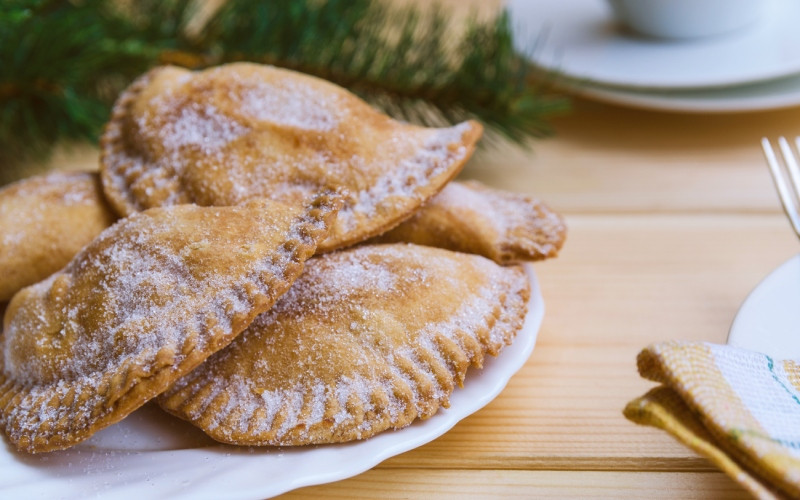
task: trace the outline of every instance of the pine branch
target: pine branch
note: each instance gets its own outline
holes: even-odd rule
[[[426,17],[412,9],[398,10],[366,0],[350,1],[329,1],[307,11],[283,9],[255,0],[240,0],[229,4],[212,22],[206,34],[205,45],[223,57],[216,61],[251,60],[288,68],[321,77],[350,89],[395,117],[427,125],[439,125],[476,117],[498,134],[519,143],[531,137],[541,137],[550,133],[545,117],[564,108],[565,100],[545,94],[546,79],[536,73],[514,49],[509,19],[505,13],[490,21],[480,22],[472,18],[455,44],[449,36],[453,31],[446,12],[438,9]],[[309,41],[280,37],[305,31]],[[322,47],[312,42],[316,40],[326,40]],[[246,15],[257,10],[259,18]],[[245,32],[250,34],[246,39],[237,34]],[[386,36],[394,28],[394,37]]]
[[[155,64],[170,63],[195,68],[242,60],[266,63],[318,76],[348,88],[395,117],[432,126],[475,117],[485,123],[489,130],[518,142],[550,133],[545,117],[563,107],[564,102],[545,93],[540,76],[514,50],[509,20],[504,13],[491,21],[468,20],[465,26],[453,27],[442,9],[423,16],[418,9],[399,9],[368,0],[229,0],[198,30],[188,29],[199,4],[189,0],[141,0],[119,3],[100,0],[10,0],[0,6],[0,120],[0,164],[8,168],[12,160],[45,153],[54,142],[65,139],[96,140],[116,94],[136,76]]]

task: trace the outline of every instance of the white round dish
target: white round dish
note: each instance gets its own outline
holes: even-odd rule
[[[779,359],[800,359],[800,254],[787,261],[767,276],[748,296],[739,310],[732,324],[728,338],[728,344],[769,355]]]
[[[760,111],[800,106],[800,76],[792,76],[766,82],[742,86],[721,88],[675,91],[642,91],[562,82],[562,88],[577,95],[600,101],[632,107],[665,111],[695,113],[726,113]]]
[[[800,72],[800,31],[796,27],[796,20],[800,18],[800,3],[789,0],[752,0],[764,2],[761,20],[739,30],[724,35],[687,40],[664,40],[638,36],[620,29],[614,19],[609,5],[602,0],[509,0],[508,7],[514,28],[517,47],[538,65],[575,79],[586,80],[591,83],[645,89],[682,89],[732,86],[778,78]]]
[[[167,415],[154,405],[145,406],[121,422],[98,433],[86,442],[67,450],[39,455],[19,454],[4,440],[0,450],[0,491],[4,498],[129,498],[254,499],[274,496],[300,487],[341,480],[364,472],[386,459],[425,444],[442,435],[461,420],[489,403],[502,391],[511,377],[525,364],[533,350],[544,313],[544,305],[533,268],[529,264],[526,268],[532,287],[528,313],[523,327],[512,345],[505,348],[497,358],[486,359],[483,370],[470,370],[464,387],[455,390],[451,397],[451,407],[399,431],[385,432],[367,440],[344,444],[296,448],[256,448],[222,445],[211,440],[191,425]]]

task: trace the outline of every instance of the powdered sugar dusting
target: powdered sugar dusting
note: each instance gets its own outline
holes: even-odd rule
[[[426,405],[428,408],[433,403],[437,403],[449,396],[449,392],[439,385],[431,367],[420,359],[421,349],[427,340],[424,336],[420,336],[415,339],[420,345],[414,345],[402,346],[396,350],[395,359],[401,359],[409,361],[414,368],[414,374],[419,377],[423,378],[425,384],[420,384],[414,379],[408,379],[411,381],[410,386],[412,390],[412,402],[418,413],[424,414]],[[432,392],[426,395],[425,386],[432,388]],[[404,367],[396,366],[397,370],[403,371]]]
[[[343,303],[350,303],[357,307],[359,297],[365,294],[391,296],[398,287],[409,286],[412,282],[423,283],[429,281],[429,273],[422,267],[410,276],[401,278],[382,263],[363,258],[368,251],[357,248],[351,251],[343,253],[338,257],[335,265],[326,266],[323,271],[312,266],[302,277],[304,285],[293,286],[287,293],[271,310],[257,318],[255,323],[266,328],[269,323],[282,315],[301,310],[308,314],[314,314],[320,317],[326,317],[334,314]],[[387,248],[386,255],[390,255],[395,250]],[[329,286],[325,283],[335,283],[335,286]]]
[[[45,176],[32,178],[19,181],[0,190],[0,221],[9,222],[2,224],[3,230],[0,239],[0,252],[12,252],[11,247],[15,247],[26,242],[28,238],[53,231],[46,223],[61,209],[67,209],[80,206],[94,207],[99,205],[96,180],[91,173],[56,173]],[[13,224],[14,219],[22,222]]]
[[[4,372],[13,382],[29,386],[21,395],[27,403],[5,409],[4,422],[11,422],[9,432],[18,438],[35,429],[42,417],[39,398],[66,398],[61,388],[80,391],[81,399],[70,410],[73,419],[46,426],[41,432],[62,437],[83,432],[109,411],[98,411],[98,405],[108,409],[136,383],[146,385],[153,374],[168,365],[177,375],[187,357],[212,354],[243,327],[244,316],[252,313],[258,300],[262,311],[288,287],[287,274],[298,272],[296,251],[314,244],[331,206],[319,206],[317,215],[304,214],[303,210],[261,201],[238,207],[219,208],[177,207],[150,211],[124,219],[104,232],[62,272],[35,286],[7,326],[3,348]],[[231,397],[225,413],[242,409],[233,403],[242,398]],[[142,404],[147,398],[146,389],[137,392]],[[165,388],[153,386],[151,397]]]
[[[96,408],[95,417],[101,418],[108,414],[112,409],[103,405],[104,397],[96,392],[96,381],[91,377],[80,377],[73,381],[59,381],[51,386],[33,386],[29,388],[26,397],[20,398],[10,413],[3,415],[3,423],[8,431],[11,426],[15,435],[37,434],[43,422],[73,421],[76,425],[85,425],[90,417],[89,412],[84,412],[80,406],[42,404],[42,401],[48,401],[52,399],[63,400],[82,394],[86,399],[82,401],[82,406]]]
[[[555,256],[563,243],[567,228],[561,216],[539,200],[526,195],[491,189],[475,181],[450,183],[411,218],[380,237],[380,241],[401,241],[441,247],[466,253],[474,253],[488,257],[502,264],[543,259]]]
[[[465,184],[451,183],[437,196],[435,203],[450,207],[457,212],[466,212],[465,218],[485,221],[481,226],[486,229],[491,228],[502,238],[504,244],[521,250],[525,249],[533,257],[549,256],[557,250],[557,246],[565,229],[563,221],[557,213],[549,209],[539,201],[522,194],[510,193],[483,187],[476,183]]]
[[[44,176],[26,179],[5,187],[0,192],[4,194],[8,193],[23,198],[34,198],[41,199],[50,198],[62,205],[66,206],[83,205],[96,203],[95,191],[96,185],[95,174],[87,172],[76,172],[72,173],[55,173]]]
[[[226,243],[212,236],[215,228],[197,224],[179,254],[174,248],[163,245],[164,238],[174,238],[181,231],[179,218],[171,214],[160,217],[140,216],[126,219],[101,235],[95,243],[96,253],[88,252],[77,258],[65,272],[76,277],[75,287],[94,285],[90,295],[83,300],[67,302],[61,312],[64,321],[56,338],[73,338],[81,339],[68,347],[74,355],[58,367],[58,377],[66,380],[96,372],[114,371],[127,362],[143,357],[152,361],[159,350],[167,346],[176,349],[180,347],[191,329],[206,329],[204,316],[210,313],[228,329],[231,316],[247,307],[232,287],[237,282],[226,276],[203,273],[199,276],[190,261],[194,250],[201,250],[210,245],[209,238],[217,245]],[[7,332],[6,353],[6,368],[20,381],[35,383],[48,377],[41,371],[53,369],[34,357],[14,356],[11,350],[25,330],[36,331],[46,326],[47,322],[31,329],[33,325],[11,321]],[[35,286],[36,296],[46,297],[58,275]],[[211,311],[200,310],[201,298],[209,293],[219,294]],[[251,263],[246,275],[268,271],[268,265],[260,260]],[[31,305],[40,308],[34,315],[44,319],[49,313],[51,305],[43,300]],[[82,321],[88,314],[105,319],[99,324]],[[197,348],[203,349],[208,338],[199,336]],[[107,352],[124,352],[123,357],[108,357]],[[39,343],[49,340],[43,335]]]
[[[117,209],[125,213],[157,206],[168,206],[197,201],[187,195],[184,174],[188,167],[198,167],[201,162],[215,169],[224,164],[229,156],[226,151],[230,144],[246,135],[249,129],[210,102],[188,100],[181,94],[177,85],[150,99],[144,111],[136,115],[129,109],[133,96],[123,93],[123,101],[115,104],[114,115],[108,125],[102,141],[101,167],[104,172],[104,181],[112,203],[120,193],[134,206],[123,209],[118,203]],[[149,74],[133,85],[143,86],[150,82]],[[122,145],[128,142],[140,144],[145,149],[135,149]],[[181,75],[178,79],[187,84],[189,75]],[[136,127],[128,127],[127,122],[134,123]]]
[[[308,417],[308,423],[321,422],[323,418],[325,410],[326,386],[319,380],[312,381],[311,388],[310,387],[312,401],[311,410]]]
[[[169,153],[178,152],[183,148],[190,147],[198,148],[205,155],[211,155],[216,153],[231,142],[246,134],[247,128],[219,112],[215,105],[192,103],[179,110],[176,118],[167,122],[165,126],[159,133],[162,143]],[[142,127],[146,127],[146,120],[141,120],[145,122]]]
[[[507,232],[508,228],[520,224],[520,219],[526,215],[520,212],[519,207],[510,202],[502,203],[495,197],[491,197],[484,191],[476,191],[459,182],[454,182],[447,185],[431,202],[449,207],[453,207],[457,210],[467,210],[483,220],[493,221],[486,229],[492,229],[499,234]]]
[[[40,281],[65,266],[75,254],[115,220],[115,216],[106,205],[101,194],[98,174],[84,172],[56,173],[45,176],[30,178],[8,186],[0,191],[0,302],[10,300],[17,291],[24,287]]]
[[[216,435],[235,442],[244,434],[252,437],[244,442],[297,444],[313,442],[320,432],[359,439],[388,428],[407,425],[414,416],[429,416],[444,402],[463,373],[456,372],[449,361],[454,354],[442,348],[441,337],[451,340],[467,358],[480,365],[485,351],[495,353],[510,340],[520,325],[528,284],[524,274],[518,268],[502,268],[481,257],[458,255],[445,251],[404,245],[364,246],[311,259],[303,275],[273,309],[261,315],[231,347],[212,358],[166,393],[161,403],[176,412],[170,394],[189,387],[196,394],[208,385],[231,387],[228,393],[240,399],[235,405],[255,418],[247,434],[217,411],[211,415]],[[453,287],[462,292],[457,300],[444,301],[429,310],[424,302],[410,304],[410,317],[395,318],[391,307],[420,294],[453,293]],[[471,291],[452,273],[455,268],[477,280],[479,285]],[[464,335],[471,337],[473,344],[483,344],[483,350],[475,353],[461,343]],[[448,303],[446,318],[430,320],[446,313],[433,312]],[[412,397],[409,401],[395,396],[405,391]],[[332,339],[318,338],[317,327]],[[292,354],[280,351],[294,345]],[[344,325],[338,317],[352,318]],[[297,375],[284,379],[287,370]],[[200,422],[209,415],[194,415]],[[363,297],[383,297],[373,302]],[[449,380],[440,379],[443,373],[449,373]],[[410,415],[407,410],[409,405],[416,409]]]
[[[282,81],[269,83],[259,82],[247,86],[241,96],[242,111],[253,118],[281,126],[293,127],[304,130],[322,132],[331,130],[337,126],[340,119],[346,117],[346,110],[338,107],[330,95],[323,95],[318,91],[301,82]]]
[[[262,429],[267,429],[273,424],[275,417],[280,409],[283,407],[285,401],[290,400],[286,396],[284,390],[269,391],[271,390],[265,390],[260,395],[261,401],[257,401],[266,409],[266,414],[263,420],[263,424],[258,427]],[[246,396],[239,401],[240,405],[248,397]],[[218,421],[220,419],[214,419]]]
[[[447,129],[437,129],[424,143],[414,156],[396,159],[391,168],[381,168],[382,174],[369,188],[359,191],[356,203],[351,206],[347,206],[340,212],[337,222],[346,230],[351,230],[362,222],[362,218],[370,218],[375,214],[379,206],[389,206],[393,197],[401,197],[422,200],[419,187],[429,184],[429,180],[447,171],[455,163],[464,159],[468,149],[461,145],[463,134],[471,128],[470,124],[465,122]],[[357,170],[364,167],[357,166],[363,161],[355,156],[351,161]]]
[[[353,193],[322,249],[327,250],[362,240],[405,217],[447,180],[442,174],[455,171],[471,148],[464,137],[473,125],[468,123],[445,129],[421,129],[398,123],[376,112],[358,98],[326,82],[276,68],[247,64],[233,64],[195,73],[181,74],[187,80],[178,85],[177,70],[151,77],[157,84],[142,79],[115,105],[115,113],[103,139],[104,180],[120,212],[128,213],[149,207],[192,202],[204,205],[230,205],[261,197],[283,200],[319,191],[323,187],[337,187]],[[154,98],[147,90],[159,89]],[[126,121],[136,123],[136,127],[126,127]],[[138,94],[150,96],[146,103]]]

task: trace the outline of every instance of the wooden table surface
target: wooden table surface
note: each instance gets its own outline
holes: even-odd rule
[[[800,109],[732,115],[686,115],[635,110],[578,100],[569,114],[556,120],[556,137],[534,143],[530,152],[505,146],[480,152],[461,175],[498,187],[537,195],[566,216],[570,233],[559,258],[536,265],[547,309],[533,356],[496,400],[430,444],[383,462],[377,468],[346,481],[294,491],[288,498],[412,498],[482,496],[613,498],[739,498],[748,494],[709,463],[662,432],[632,424],[622,417],[622,407],[654,385],[637,377],[635,355],[648,343],[672,339],[703,340],[724,343],[733,317],[751,289],[774,268],[797,253],[800,247],[782,212],[759,148],[760,137],[800,136]]]
[[[732,498],[748,495],[708,462],[660,431],[637,426],[625,420],[620,412],[627,401],[644,393],[652,384],[637,377],[634,356],[648,343],[677,338],[724,343],[734,314],[750,290],[771,270],[798,252],[798,243],[782,213],[758,146],[761,136],[800,135],[800,110],[713,116],[683,115],[625,109],[586,101],[576,101],[571,113],[555,121],[557,136],[534,144],[530,152],[508,147],[485,150],[474,158],[461,177],[475,178],[500,188],[537,194],[566,216],[569,228],[568,240],[559,258],[536,265],[547,309],[533,356],[496,400],[432,443],[389,460],[367,473],[335,484],[302,489],[288,497],[406,497],[451,496],[667,497]]]
[[[620,413],[625,404],[654,385],[637,377],[635,355],[648,343],[671,339],[703,340],[724,343],[733,317],[750,290],[771,270],[798,252],[800,248],[780,208],[758,145],[761,136],[800,135],[800,109],[733,115],[683,115],[628,109],[577,99],[570,113],[555,120],[556,137],[535,142],[529,151],[505,145],[480,151],[467,166],[461,178],[475,178],[493,186],[537,195],[566,216],[569,227],[568,239],[559,258],[536,265],[547,309],[533,356],[496,400],[432,443],[388,460],[368,472],[341,482],[296,490],[286,498],[573,497],[577,498],[662,497],[730,498],[747,497],[744,491],[709,463],[662,432],[628,423]],[[61,168],[85,168],[96,163],[96,149],[86,148],[56,154],[51,163]]]

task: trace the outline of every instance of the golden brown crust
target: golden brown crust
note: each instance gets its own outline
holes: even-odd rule
[[[69,173],[56,173],[22,180],[0,190],[0,282],[0,302],[7,301],[20,289],[43,279],[65,266],[76,253],[116,219],[115,215],[105,202],[97,173],[73,172]]]
[[[314,253],[316,243],[326,235],[327,225],[341,205],[341,198],[325,192],[306,206],[290,206],[259,199],[238,207],[204,208],[189,205],[152,209],[123,220],[105,231],[74,258],[66,268],[42,282],[20,291],[8,306],[2,337],[3,354],[0,358],[0,422],[10,440],[22,451],[39,452],[65,448],[84,440],[103,427],[119,421],[232,340],[260,313],[270,308],[301,272],[304,260]]]
[[[517,262],[532,261],[555,257],[566,239],[566,226],[562,217],[540,201],[529,196],[489,188],[475,181],[450,183],[410,218],[394,229],[376,238],[373,242],[407,242],[482,255],[504,265]]]
[[[407,426],[414,420],[427,418],[446,405],[456,384],[461,384],[470,365],[481,367],[486,353],[496,355],[503,346],[510,343],[524,321],[530,285],[521,267],[502,267],[484,258],[413,245],[373,245],[328,254],[308,260],[305,272],[273,309],[263,314],[232,344],[173,385],[158,398],[162,408],[197,425],[217,441],[245,445],[297,445],[341,442],[366,438],[385,430]]]
[[[381,233],[399,223],[452,179],[470,156],[481,133],[481,125],[471,121],[450,128],[434,129],[399,123],[378,112],[347,91],[322,80],[286,70],[246,63],[235,63],[195,73],[172,67],[156,68],[132,84],[118,99],[101,142],[101,171],[105,191],[113,207],[123,216],[151,207],[191,202],[206,206],[234,205],[258,196],[287,201],[330,187],[345,188],[349,194],[327,240],[319,245],[320,252],[346,246]]]

